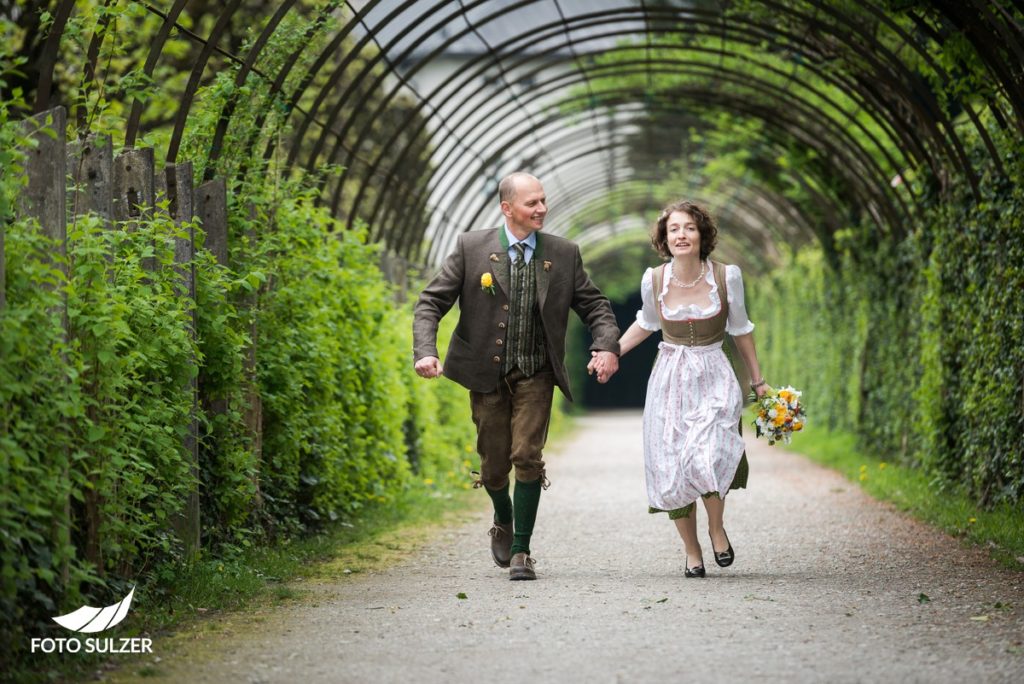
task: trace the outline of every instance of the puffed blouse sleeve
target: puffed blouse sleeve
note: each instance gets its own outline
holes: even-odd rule
[[[658,314],[656,297],[653,288],[653,276],[652,269],[648,268],[642,277],[641,284],[642,308],[637,312],[636,317],[637,323],[644,329],[648,331],[657,331],[661,329],[660,318]]]
[[[729,335],[736,336],[744,335],[753,331],[755,326],[748,318],[745,304],[743,283],[740,268],[735,265],[726,265],[726,276],[729,310],[726,331]]]

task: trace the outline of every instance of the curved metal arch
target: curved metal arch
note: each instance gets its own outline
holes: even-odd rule
[[[779,240],[792,245],[800,237],[813,238],[816,234],[797,212],[797,220],[787,214],[798,211],[791,203],[786,202],[787,212],[778,207],[777,202],[785,199],[775,193],[765,192],[763,187],[738,182],[727,184],[713,195],[707,195],[699,188],[695,188],[697,196],[706,196],[716,215],[723,216],[723,212],[729,212],[731,203],[739,204],[749,213],[758,217],[762,224],[768,226],[778,226],[785,222],[792,222],[795,227],[792,231],[773,229],[745,229],[744,234],[751,241],[762,241]],[[629,206],[630,199],[637,198],[643,202],[643,208],[628,213],[636,214],[647,213],[655,215],[669,198],[662,198],[658,204],[651,204],[649,188],[639,188],[635,178],[630,180],[625,188],[614,187],[610,192]],[[599,224],[602,220],[588,218],[589,213],[598,209],[583,208],[573,212],[566,222],[583,222],[584,226]],[[597,191],[581,191],[577,195],[559,199],[570,205],[586,204],[595,199]],[[588,181],[597,174],[574,176],[574,185],[589,187]],[[759,200],[772,209],[773,216],[766,215],[764,207],[754,200]],[[646,224],[653,223],[644,218]],[[551,231],[555,234],[569,234]],[[580,233],[587,231],[585,226]],[[714,200],[710,197],[721,197]]]
[[[861,149],[855,146],[854,142],[856,141],[851,141],[848,146],[855,158],[857,153],[852,151]],[[561,106],[565,104],[565,101],[560,102],[549,106],[548,109],[557,109]],[[500,147],[508,147],[505,145],[500,143]],[[842,133],[836,137],[843,138]],[[511,129],[513,134],[516,132],[515,129]],[[628,90],[622,92],[633,92]],[[555,116],[554,119],[558,119]],[[848,147],[845,144],[844,147]],[[885,174],[879,174],[883,176]],[[514,135],[511,137],[515,137]]]
[[[823,117],[834,121],[844,119],[851,122],[855,127],[863,132],[890,164],[896,174],[905,167],[890,156],[889,151],[883,143],[852,114],[835,103],[828,95],[813,87],[806,84],[801,79],[795,79],[807,90],[813,93],[831,106],[835,113],[827,113],[823,108],[821,112]],[[649,60],[629,62],[620,62],[613,65],[604,65],[591,69],[595,78],[603,77],[602,70],[618,70],[622,68],[639,64],[647,65],[652,64],[679,64],[689,66],[698,66],[704,68],[713,68],[706,64],[684,60],[653,59]],[[403,164],[405,156],[404,149],[394,156],[393,152],[396,139],[394,135],[382,148],[389,151],[389,159],[393,160],[392,172]],[[489,111],[479,116],[473,126],[475,128],[489,125],[488,119],[490,115],[502,115],[506,103],[499,103],[491,106]],[[562,73],[548,80],[535,84],[536,88],[542,88],[548,85],[565,80],[570,77],[571,73]],[[631,47],[613,48],[603,52],[607,54],[618,51],[631,50],[636,48]],[[379,206],[379,202],[371,212],[369,220],[373,225]],[[890,140],[896,149],[904,152],[897,139],[893,138],[890,133]],[[437,163],[438,169],[443,168],[452,150]],[[755,63],[777,74],[786,75],[778,70],[759,63]],[[414,138],[422,131],[425,124],[421,122],[420,126],[409,138]],[[466,115],[454,125],[459,126],[471,116],[480,112]],[[375,170],[384,156],[379,154],[373,167]],[[385,180],[385,188],[389,184],[391,172]],[[353,214],[358,206],[358,194],[357,200],[353,205]],[[474,146],[478,138],[471,141]],[[735,73],[730,70],[725,70],[726,73]],[[528,72],[527,76],[534,74],[535,72]],[[555,60],[552,65],[561,63]],[[915,203],[918,198],[914,197]],[[786,91],[781,92],[788,95]]]
[[[142,72],[150,79],[163,52],[164,46],[188,0],[176,0],[165,17],[160,29],[152,43]],[[133,148],[140,128],[144,103],[141,98],[137,97],[133,101],[126,127],[125,142],[125,148]]]
[[[639,65],[648,67],[654,64],[659,65],[676,66],[680,65],[687,66],[696,66],[702,68],[712,68],[705,64],[691,62],[687,60],[674,60],[657,59],[649,61],[621,62],[612,65],[608,65],[592,71],[595,78],[599,78],[603,70],[614,70],[619,73],[633,74],[637,71],[628,68]],[[900,173],[901,165],[889,155],[887,150],[861,122],[856,121],[849,113],[830,101],[830,99],[815,89],[808,88],[824,100],[829,102],[838,114],[855,123],[855,127],[861,130],[877,146],[879,151],[893,168],[894,173]],[[486,114],[477,122],[476,126],[488,126],[488,116],[492,113],[496,116],[502,114],[501,105],[496,105],[490,112]],[[536,87],[541,88],[553,83],[557,83],[571,76],[571,74],[562,74],[544,82],[538,83]],[[821,111],[821,118],[838,124],[843,122],[837,121],[835,116],[825,114],[824,110],[815,110],[810,111]],[[371,225],[375,223],[375,219],[380,207],[380,198],[369,217]],[[392,169],[400,166],[404,159],[401,152],[395,159]],[[718,73],[736,74],[732,71],[727,69],[719,69]],[[442,169],[447,157],[438,162],[438,169]],[[551,106],[551,108],[560,108],[564,103],[564,101]],[[386,144],[383,148],[393,150],[392,144]],[[358,203],[353,203],[353,214],[358,207]],[[385,188],[388,186],[390,174],[385,181]],[[659,69],[658,72],[677,73]],[[551,91],[540,91],[541,96]],[[694,73],[698,76],[704,76],[705,74]],[[918,198],[912,196],[916,204]],[[858,149],[863,149],[857,142]],[[476,145],[476,139],[471,142]],[[869,157],[871,153],[865,150]],[[836,130],[843,130],[841,127]],[[819,117],[814,117],[816,121]],[[622,72],[624,67],[626,71]],[[442,174],[442,182],[444,177]],[[798,97],[797,99],[804,100]]]
[[[980,201],[977,174],[965,152],[954,127],[930,91],[925,92],[912,88],[912,92],[926,100],[932,109],[931,115],[938,115],[939,123],[946,131],[946,136],[938,136],[940,141],[949,140],[953,145],[955,154],[950,159],[959,159],[964,172],[971,183],[975,197]],[[902,83],[909,85],[918,82],[901,59],[871,35],[862,30],[856,22],[847,22],[849,29],[865,38],[867,43],[889,58],[888,62],[899,69],[908,79]],[[828,33],[841,42],[848,45],[864,60],[873,64],[882,65],[872,51],[857,50],[857,46],[849,40],[850,33],[844,33],[828,25]],[[796,17],[808,24],[822,26],[810,16],[772,0],[758,0],[764,4],[782,13]],[[817,9],[836,16],[829,7],[818,4]],[[922,118],[922,122],[928,125],[931,121],[931,116]]]
[[[900,145],[897,146],[900,146],[901,150],[903,147]]]
[[[865,0],[862,4],[874,17],[888,27],[917,52],[933,71],[938,74],[947,85],[951,83],[953,79],[942,65],[937,62],[924,46],[920,45],[915,38],[895,22],[870,0]],[[981,122],[969,100],[961,99],[960,104],[964,109],[982,140],[1000,175],[1005,177],[1006,173],[1000,156],[986,128]]]
[[[466,222],[475,225],[475,222],[479,220],[479,214],[483,211],[483,207],[481,205],[474,213],[472,210],[468,210],[474,215]],[[841,202],[836,202],[836,206],[841,208],[845,204]],[[435,242],[434,247],[440,246],[443,243]],[[410,244],[410,241],[404,241],[403,244]],[[782,143],[779,143],[780,147],[782,146]],[[436,254],[432,256],[436,256]]]
[[[476,0],[468,5],[461,4],[463,17],[467,25],[466,29],[456,32],[432,51],[429,56],[409,69],[406,75],[407,79],[416,74],[430,59],[443,53],[448,46],[470,33],[476,33],[476,26],[468,21],[465,16],[468,9],[484,4],[485,0]],[[356,138],[352,148],[356,151],[360,150],[372,129],[373,122],[390,103],[400,90],[400,86],[396,85],[381,97],[374,110],[364,117],[365,121],[357,130]],[[520,0],[487,15],[482,25],[487,23],[493,18],[499,17],[508,12],[533,4],[540,0]],[[410,56],[415,49],[430,36],[426,30],[422,35],[414,40],[396,58],[399,62]],[[350,128],[355,125],[355,117],[344,123],[338,141],[342,140]],[[494,65],[500,63],[495,49],[484,41]],[[337,141],[327,155],[327,159],[333,159],[337,156],[338,146]],[[339,189],[348,178],[348,165],[340,176]],[[340,193],[335,193],[331,203],[332,212],[337,212],[337,201]],[[379,75],[370,87],[371,91],[384,81]],[[337,107],[331,118],[337,115],[341,107]],[[310,159],[315,161],[317,149]],[[396,37],[391,43],[399,41],[401,37]]]
[[[171,138],[166,155],[166,162],[170,164],[175,162],[182,139],[187,118],[191,110],[191,103],[197,91],[208,61],[219,41],[221,35],[230,22],[243,0],[228,0],[228,5],[220,15],[209,37],[195,63],[187,85],[182,97],[182,102],[178,109]]]
[[[363,68],[358,71],[329,112],[327,117],[328,125],[332,125],[344,104],[348,103],[348,98],[367,76],[372,75],[372,69],[381,60],[388,49],[403,40],[411,29],[405,28],[381,50],[364,64]],[[311,161],[306,164],[307,170],[311,170],[326,141],[326,133],[322,131],[309,155]],[[420,20],[434,16],[441,10],[451,4],[448,0],[440,0],[414,18]],[[347,55],[322,90],[330,88],[344,75],[344,70],[351,61]],[[376,29],[387,24],[404,11],[405,7],[415,4],[415,0],[408,0],[372,28]],[[430,33],[426,32],[396,58],[399,62],[428,37]],[[458,38],[470,31],[468,29],[450,38],[431,54],[439,54]],[[346,122],[340,132],[335,135],[337,140],[344,140],[352,120]],[[378,75],[366,90],[372,93],[376,86],[383,82],[383,75]],[[360,52],[364,46],[370,42],[369,35],[360,40],[353,52]],[[379,115],[382,107],[378,105],[369,117],[371,121]],[[410,21],[409,26],[421,27],[420,21]],[[471,7],[483,4],[487,0],[475,0]],[[311,114],[315,114],[320,106],[311,107]],[[333,159],[337,149],[336,145],[334,151],[326,157]],[[356,153],[359,149],[359,140],[353,149]],[[431,26],[444,25],[446,22],[437,22]],[[294,157],[289,156],[289,164],[294,163]],[[523,0],[527,4],[538,0]],[[322,98],[318,95],[317,102],[322,102]],[[455,11],[452,16],[462,14]]]
[[[787,198],[784,205],[788,210],[783,210],[775,204],[774,200],[769,199],[777,194],[766,189],[762,191],[760,186],[750,186],[759,188],[756,192],[770,201],[780,214],[790,213],[800,217],[802,213],[799,207],[791,202]],[[821,238],[821,233],[813,229],[810,224],[799,218],[798,223],[805,228],[807,236],[815,235]],[[580,198],[570,196],[565,198],[561,197],[558,198],[559,203],[566,203],[570,205],[589,198],[586,194]],[[773,145],[780,148],[784,146],[783,141],[774,141]],[[579,176],[578,183],[584,183],[587,176]]]
[[[737,184],[726,188],[719,199],[706,199],[721,227],[727,225],[734,229],[727,232],[727,242],[733,242],[743,252],[745,245],[750,247],[747,253],[765,254],[766,249],[770,255],[773,241],[780,241],[789,244],[793,241],[782,231],[770,227],[779,225],[781,215],[773,204],[768,204],[776,216],[767,216],[765,208],[758,203],[763,197],[751,191],[750,187]],[[656,215],[662,203],[657,205],[648,204],[648,190],[633,186],[625,189],[612,189],[627,207],[640,207],[628,209],[622,216],[634,216],[640,229],[627,229],[648,245],[653,221],[643,214]],[[584,228],[573,237],[585,252],[590,249],[599,251],[603,242],[612,237],[621,237],[623,232],[613,232],[610,237],[599,236],[591,238],[590,228],[606,224],[603,220],[584,220]],[[755,225],[747,218],[755,218],[766,229]],[[573,217],[585,216],[585,210]],[[699,199],[703,196],[699,192],[693,196]]]
[[[567,218],[558,220],[549,215],[547,230],[555,234],[564,234],[568,235],[567,231],[558,231],[558,225],[571,223],[580,213],[574,213],[571,207],[590,202],[602,189],[599,183],[592,182],[603,177],[603,170],[599,168],[579,173],[573,173],[568,195],[558,196],[556,202],[560,212],[563,205],[570,208],[565,210]],[[784,211],[775,205],[774,201],[767,199],[767,195],[775,196],[775,193],[766,192],[759,195],[772,205],[773,209],[780,215],[792,214],[797,211],[795,206],[787,200],[786,205],[789,211]],[[652,182],[648,177],[639,178],[635,175],[621,180],[619,184],[633,186]],[[810,237],[815,235],[809,224],[799,218],[795,221],[804,237]],[[728,184],[729,187],[755,187],[736,182]],[[625,143],[621,142],[611,148],[625,147]],[[609,189],[610,194],[620,191],[613,187]],[[577,148],[573,147],[565,151],[570,153]],[[576,193],[577,187],[586,188]],[[584,143],[591,142],[584,138]],[[755,190],[747,190],[753,194]],[[590,150],[584,146],[584,151]],[[644,191],[649,193],[649,187]],[[798,235],[787,236],[793,238]]]
[[[106,34],[106,29],[110,22],[111,14],[105,11],[101,14],[88,46],[82,80],[79,90],[79,97],[84,103],[86,91],[95,79],[96,70],[101,46]],[[87,115],[84,106],[79,106],[77,113],[77,122],[80,137],[84,137],[88,126]],[[108,8],[114,0],[103,0],[104,9]]]
[[[893,135],[893,131],[889,131],[884,121],[880,123],[877,118],[873,118],[883,130],[887,130],[889,134],[888,137],[894,142],[894,147],[905,154],[906,150],[905,147],[899,144],[898,137]],[[400,166],[404,161],[404,150],[394,157],[394,166]],[[473,127],[487,125],[486,116],[479,116]],[[851,120],[855,120],[850,114],[834,104],[835,110]],[[498,113],[503,105],[500,104],[491,106],[490,113]],[[478,112],[466,115],[456,123],[456,127],[460,126],[464,121]],[[546,66],[542,66],[532,71],[526,73],[525,77],[531,77]],[[392,144],[396,141],[393,137],[390,141],[383,146],[384,149],[393,150]],[[450,153],[437,163],[438,168],[443,168]],[[422,131],[425,124],[421,123],[420,127],[415,131],[412,137],[417,136]],[[887,148],[876,140],[872,139],[880,149],[885,152]],[[896,170],[902,166],[891,159],[890,163]],[[819,90],[813,91],[824,99],[828,99],[827,96],[821,95]],[[550,81],[542,82],[537,85],[542,86],[554,81],[554,78]],[[567,77],[567,74],[560,74],[556,79],[563,79]],[[480,91],[479,89],[469,96],[474,98]],[[631,50],[636,48],[630,47],[618,48],[624,50]],[[855,102],[863,107],[863,103],[853,98]],[[618,49],[614,48],[604,52],[613,52]],[[931,159],[925,160],[931,163]],[[556,61],[551,64],[559,63]],[[859,126],[863,130],[863,126]],[[602,34],[602,37],[607,34]]]
[[[445,249],[449,248],[440,241],[435,241],[431,247],[431,257],[436,258],[437,254],[433,252],[438,248]],[[474,223],[479,220],[479,217],[483,210],[483,206],[479,206],[467,223]],[[841,208],[847,205],[845,204],[847,203],[835,201],[837,207]],[[766,121],[769,127],[777,127],[774,121]],[[783,129],[782,132],[788,135],[790,131]],[[406,241],[402,244],[410,244],[410,241]],[[858,192],[856,194],[860,195],[862,193]]]
[[[297,0],[283,0],[250,49],[243,64],[238,70],[235,77],[235,88],[224,103],[218,116],[217,123],[207,156],[204,174],[204,180],[210,180],[220,154],[224,139],[232,116],[240,98],[239,89],[244,85],[262,50],[285,17]],[[272,101],[272,97],[268,96],[268,102]]]
[[[895,146],[905,153],[906,151],[906,145],[895,144]],[[877,121],[885,121],[885,118],[883,117],[872,116],[873,119]],[[854,89],[852,92],[856,93],[858,91]]]

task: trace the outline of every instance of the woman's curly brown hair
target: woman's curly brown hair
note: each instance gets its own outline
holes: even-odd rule
[[[709,211],[700,205],[684,200],[666,206],[660,215],[651,233],[651,241],[654,248],[662,257],[672,258],[667,242],[667,224],[669,216],[675,212],[684,212],[690,215],[696,223],[700,234],[700,258],[705,261],[714,249],[717,242],[717,225]]]

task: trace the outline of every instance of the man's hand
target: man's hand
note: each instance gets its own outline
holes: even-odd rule
[[[607,382],[610,378],[618,369],[618,356],[612,352],[604,351],[594,351],[590,362],[587,367],[588,373],[592,375],[596,370],[598,382],[603,384]]]
[[[443,372],[443,368],[440,361],[437,357],[429,356],[416,361],[414,367],[416,373],[420,376],[429,379],[439,377]]]

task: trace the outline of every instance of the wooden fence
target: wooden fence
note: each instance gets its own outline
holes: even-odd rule
[[[152,149],[127,150],[114,158],[110,139],[92,137],[69,144],[66,138],[66,110],[60,106],[24,121],[24,134],[35,142],[25,148],[27,184],[19,199],[18,213],[36,218],[43,232],[58,243],[61,256],[66,256],[68,219],[91,213],[105,217],[112,225],[144,217],[157,209],[157,203],[166,197],[170,215],[178,224],[190,224],[197,216],[207,234],[205,246],[222,266],[227,264],[228,251],[226,183],[218,178],[193,188],[192,163],[169,165],[156,173]],[[171,525],[186,557],[194,557],[201,545],[199,492],[195,486],[183,501]],[[190,229],[187,237],[175,240],[175,263],[180,279],[180,293],[195,301],[194,236]],[[192,418],[181,448],[191,462],[194,481],[198,484],[198,389],[194,377],[182,390],[192,396]],[[98,562],[99,502],[85,501],[85,557]],[[259,394],[253,388],[246,411],[248,427],[259,436]],[[4,227],[0,222],[0,307],[5,306]],[[64,530],[57,535],[68,541],[71,522],[70,500],[64,512]],[[228,408],[222,403],[204,402],[204,409],[222,412]],[[255,347],[247,355],[247,370],[255,368]],[[188,329],[194,340],[196,311],[192,310]],[[62,319],[67,330],[66,309]]]

